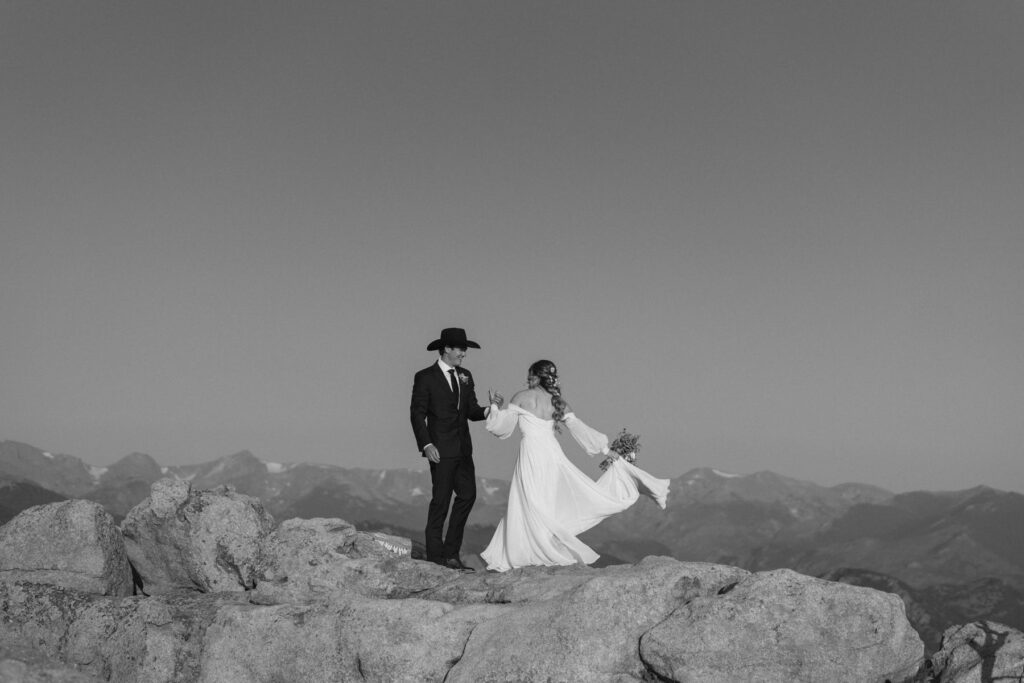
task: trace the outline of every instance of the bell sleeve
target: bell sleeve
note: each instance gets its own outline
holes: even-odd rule
[[[609,442],[606,435],[590,427],[571,412],[564,415],[564,422],[572,436],[585,452],[592,456],[599,454],[607,455],[609,451]]]
[[[491,404],[486,419],[485,426],[486,430],[500,439],[506,439],[510,437],[516,427],[518,420],[518,414],[510,408],[505,408],[499,409],[496,404]]]

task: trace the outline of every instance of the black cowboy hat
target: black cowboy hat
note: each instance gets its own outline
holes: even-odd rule
[[[465,330],[461,328],[445,328],[442,331],[439,339],[432,341],[427,347],[427,351],[434,351],[445,347],[460,348],[481,348],[479,344],[466,338]]]

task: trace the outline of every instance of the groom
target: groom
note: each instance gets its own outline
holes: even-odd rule
[[[482,348],[475,342],[467,339],[462,328],[445,328],[438,339],[427,345],[427,351],[439,351],[439,360],[415,374],[410,411],[413,430],[420,453],[429,460],[432,483],[432,494],[425,533],[426,559],[450,568],[473,571],[461,562],[460,553],[465,524],[476,497],[476,481],[468,421],[484,420],[489,410],[478,405],[471,372],[461,367],[468,348]],[[451,507],[447,533],[442,542],[442,532],[453,492],[456,498]],[[492,398],[500,408],[503,400],[499,394]]]

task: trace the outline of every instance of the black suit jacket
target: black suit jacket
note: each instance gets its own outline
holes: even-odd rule
[[[464,368],[456,368],[456,377],[460,379],[461,403],[457,401],[456,395],[451,389],[449,380],[438,364],[434,363],[429,367],[417,372],[414,378],[410,410],[411,421],[418,448],[423,456],[423,448],[428,444],[433,444],[438,450],[441,458],[469,457],[472,453],[472,442],[468,426],[468,421],[477,421],[485,419],[485,409],[478,404],[472,374]]]

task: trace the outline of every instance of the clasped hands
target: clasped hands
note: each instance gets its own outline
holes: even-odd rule
[[[436,464],[440,462],[440,455],[438,450],[433,444],[429,444],[423,448],[423,453],[429,461]],[[502,409],[504,402],[504,397],[500,393],[489,390],[488,393],[489,404],[496,405],[498,409]]]

